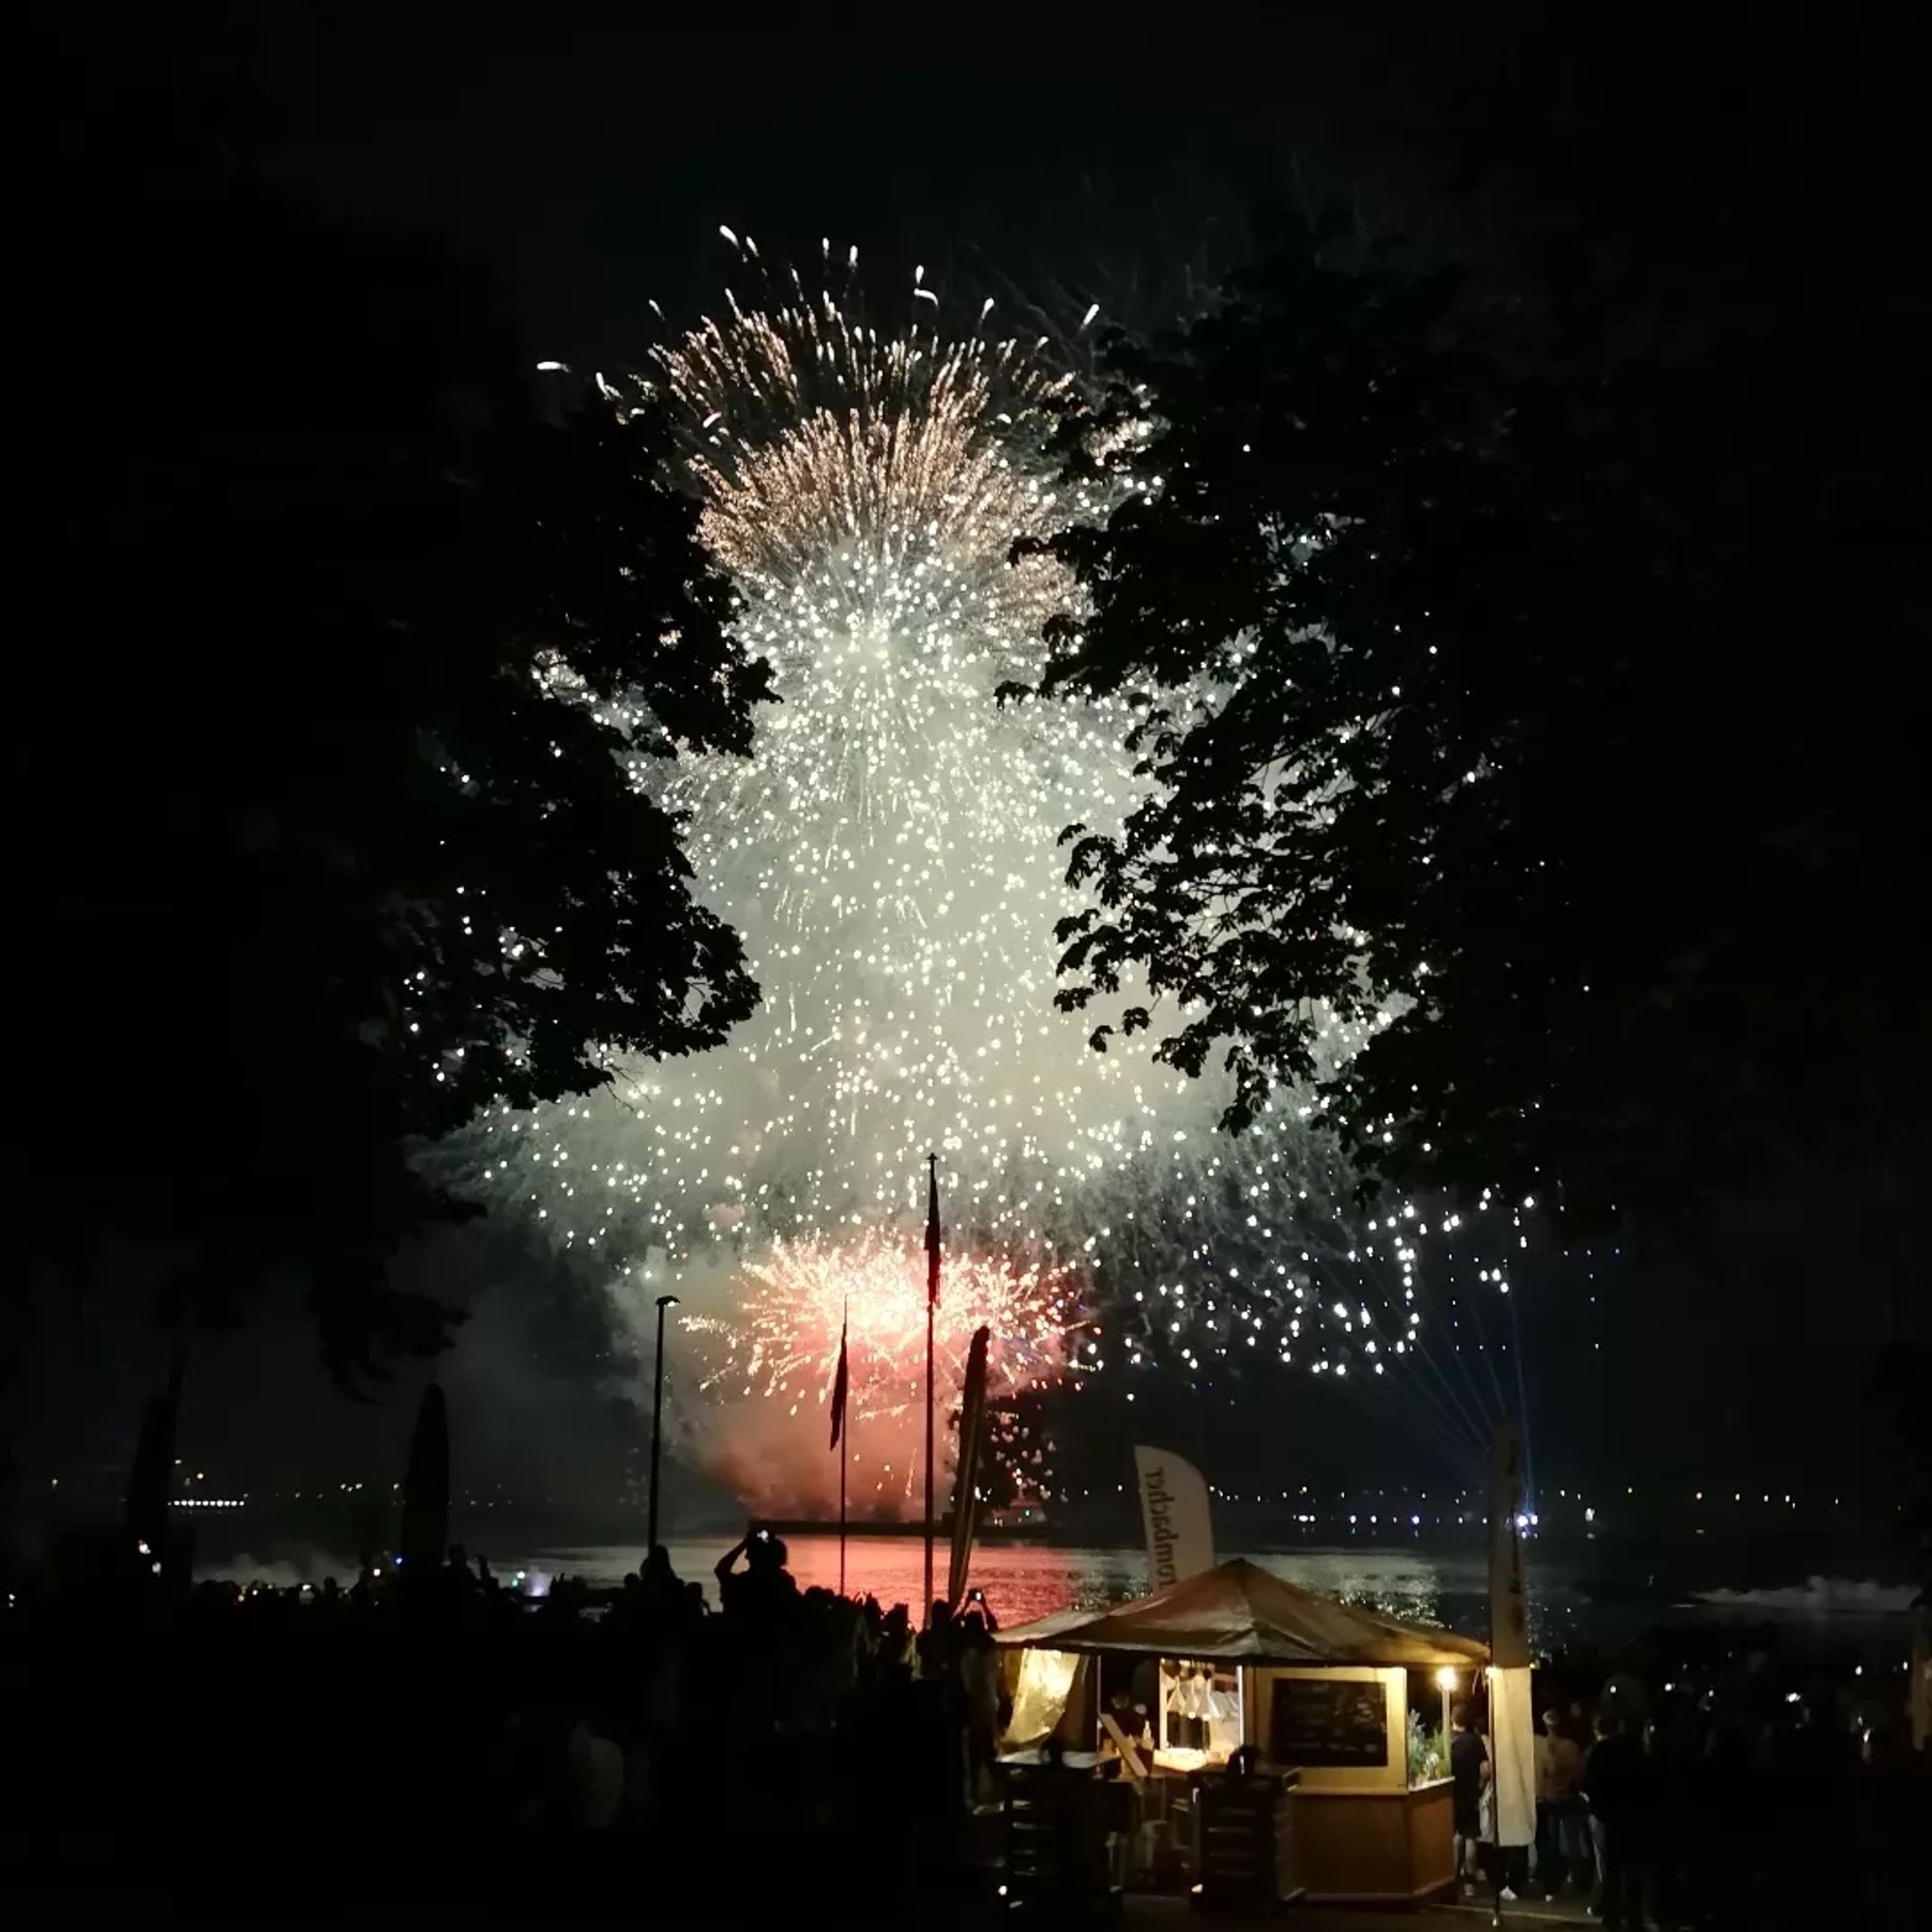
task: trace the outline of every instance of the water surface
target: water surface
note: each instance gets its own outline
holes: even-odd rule
[[[1662,1622],[1780,1622],[1850,1640],[1902,1635],[1911,1592],[1860,1581],[1814,1578],[1806,1588],[1671,1596],[1654,1593],[1610,1601],[1573,1562],[1545,1555],[1532,1545],[1525,1560],[1530,1642],[1542,1650],[1625,1643]],[[1397,1547],[1252,1552],[1253,1561],[1301,1587],[1411,1621],[1485,1637],[1487,1573],[1483,1555]],[[970,1575],[1004,1626],[1015,1625],[1067,1607],[1097,1608],[1146,1594],[1149,1586],[1144,1550],[989,1543],[975,1548]],[[847,1543],[845,1587],[851,1593],[870,1592],[884,1604],[917,1605],[922,1594],[923,1542],[910,1535],[852,1538]],[[550,1576],[568,1574],[611,1584],[639,1561],[638,1547],[602,1546],[532,1549],[509,1566]],[[787,1539],[788,1565],[802,1585],[839,1586],[838,1537],[801,1534]],[[669,1553],[680,1576],[700,1580],[715,1605],[713,1568],[729,1545],[722,1538],[672,1543]],[[935,1577],[943,1591],[949,1550],[943,1541],[935,1548]]]

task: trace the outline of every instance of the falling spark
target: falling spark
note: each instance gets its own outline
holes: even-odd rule
[[[996,1355],[1031,1380],[1177,1373],[1198,1387],[1281,1365],[1341,1375],[1364,1348],[1412,1359],[1427,1347],[1413,1206],[1365,1228],[1310,1109],[1280,1103],[1237,1142],[1215,1131],[1225,1089],[1153,1063],[1146,1034],[1094,1053],[1087,1019],[1055,1009],[1056,923],[1081,903],[1065,882],[1064,826],[1118,827],[1136,797],[1125,703],[998,705],[996,689],[1037,676],[1044,621],[1079,610],[1074,586],[1055,562],[1012,559],[1013,544],[1108,507],[1066,489],[1041,451],[1073,379],[1012,339],[879,332],[852,301],[762,270],[771,287],[657,352],[652,385],[673,412],[711,550],[737,582],[742,638],[772,663],[781,702],[761,716],[752,756],[637,762],[632,779],[682,812],[702,897],[742,933],[764,1002],[723,1048],[686,1062],[617,1064],[609,1092],[488,1121],[471,1142],[489,1186],[518,1202],[561,1245],[598,1260],[628,1315],[641,1271],[683,1293],[718,1396],[724,1363],[761,1365],[747,1380],[767,1406],[816,1408],[798,1378],[824,1357],[828,1297],[895,1265],[897,1231],[920,1212],[923,1151],[940,1149],[952,1251],[992,1308]],[[1042,1338],[1073,1332],[1077,1307],[1104,1318],[1108,1335],[1068,1355]],[[1332,1025],[1324,1050],[1343,1060],[1368,1034]],[[1009,1473],[1037,1481],[1037,1445]]]

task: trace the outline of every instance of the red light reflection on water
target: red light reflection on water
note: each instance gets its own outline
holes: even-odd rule
[[[1015,1625],[1071,1605],[1095,1607],[1131,1598],[1146,1589],[1146,1559],[1139,1550],[1051,1548],[1033,1544],[988,1544],[974,1549],[970,1577],[1003,1625]],[[873,1594],[887,1608],[899,1602],[917,1609],[922,1588],[923,1544],[916,1535],[851,1536],[847,1542],[846,1589],[850,1595]],[[611,1584],[639,1563],[642,1548],[608,1547],[547,1551],[529,1560],[547,1570],[579,1576],[595,1584]],[[787,1564],[801,1587],[838,1588],[838,1539],[832,1534],[800,1534],[786,1538]],[[679,1577],[701,1581],[714,1607],[718,1599],[713,1568],[729,1545],[723,1537],[711,1540],[672,1542],[668,1550]],[[950,1546],[943,1537],[935,1544],[935,1574],[943,1590]]]

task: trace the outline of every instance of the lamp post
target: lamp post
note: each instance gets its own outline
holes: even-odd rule
[[[662,1424],[666,1319],[668,1309],[678,1302],[678,1296],[664,1293],[657,1298],[657,1325],[653,1420],[648,1514],[647,1549],[654,1549],[658,1547],[659,1508],[661,1482]]]

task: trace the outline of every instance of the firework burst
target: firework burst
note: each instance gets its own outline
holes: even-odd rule
[[[918,1240],[874,1233],[847,1242],[811,1236],[775,1242],[763,1258],[746,1264],[720,1313],[693,1315],[685,1324],[702,1363],[696,1382],[710,1414],[722,1473],[764,1512],[824,1511],[837,1492],[837,1476],[824,1455],[799,1456],[801,1440],[826,1441],[826,1406],[842,1330],[849,1321],[849,1380],[846,1443],[850,1486],[861,1514],[904,1514],[922,1478],[925,1302],[923,1257]],[[974,1330],[985,1324],[995,1339],[989,1354],[989,1401],[1000,1406],[1078,1373],[1077,1341],[1087,1332],[1072,1270],[1050,1261],[965,1257],[950,1264],[934,1325],[941,1390],[959,1390]],[[1023,1439],[1009,1427],[995,1432],[994,1446],[1009,1476],[1044,1483],[1044,1445]],[[953,1461],[950,1437],[942,1464]]]
[[[906,1359],[884,1277],[904,1260],[895,1235],[919,1213],[922,1155],[938,1147],[958,1278],[978,1284],[946,1318],[961,1338],[986,1319],[1015,1387],[1059,1374],[1179,1375],[1207,1388],[1264,1370],[1379,1371],[1421,1347],[1427,1322],[1417,1269],[1427,1218],[1400,1204],[1372,1231],[1347,1206],[1348,1179],[1295,1110],[1282,1107],[1237,1144],[1215,1132],[1221,1090],[1153,1064],[1145,1037],[1095,1055],[1082,1018],[1054,1010],[1055,923],[1078,904],[1064,879],[1063,826],[1117,826],[1134,797],[1122,706],[997,706],[996,688],[1037,672],[1043,617],[1071,604],[1072,586],[1048,560],[1013,565],[1012,542],[1106,506],[1063,497],[1040,449],[1064,383],[988,315],[951,336],[921,279],[905,328],[879,332],[852,302],[791,279],[658,353],[653,385],[671,407],[706,513],[706,535],[742,593],[741,633],[773,666],[781,703],[761,719],[754,754],[638,767],[683,813],[703,897],[743,934],[765,1002],[724,1047],[689,1063],[618,1065],[609,1094],[487,1122],[470,1147],[483,1179],[623,1284],[732,1280],[725,1306],[694,1318],[711,1402],[756,1403],[796,1425],[790,1457],[824,1463],[821,1402],[832,1307],[851,1289],[855,1322],[878,1321],[875,1374],[901,1378]],[[912,1493],[914,1460],[880,1437],[880,1495]],[[712,1463],[742,1469],[721,1413],[707,1429]],[[885,1427],[895,1414],[882,1381],[858,1412]],[[1075,1336],[1074,1305],[1102,1313],[1109,1333]]]

